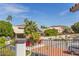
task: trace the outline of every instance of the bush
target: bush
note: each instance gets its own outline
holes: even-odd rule
[[[54,36],[58,35],[58,30],[54,29],[48,29],[44,31],[45,36]]]
[[[0,37],[0,47],[6,46],[5,45],[6,39],[4,38],[6,37]]]
[[[12,46],[15,46],[16,45],[14,37],[13,40],[12,38],[10,42]]]
[[[0,36],[8,36],[13,37],[13,31],[12,24],[9,22],[4,21],[0,21]]]

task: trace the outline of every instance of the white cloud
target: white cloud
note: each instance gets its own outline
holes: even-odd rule
[[[23,14],[29,14],[26,12],[30,12],[30,8],[26,6],[25,8],[23,5],[17,4],[0,4],[0,19],[5,19],[8,15],[12,15],[14,19],[18,19],[17,20],[26,18],[28,16]]]
[[[25,12],[29,12],[30,9],[28,7],[24,8],[23,6],[15,4],[0,4],[0,11],[1,13],[0,14],[7,14],[5,13],[17,14]]]
[[[22,19],[29,18],[29,16],[27,15],[17,15],[19,16],[16,15],[13,17]]]
[[[13,7],[5,7],[5,9],[4,7],[5,11],[15,13],[20,13],[26,11],[24,10],[19,8]]]

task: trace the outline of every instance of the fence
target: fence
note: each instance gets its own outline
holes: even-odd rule
[[[16,49],[14,45],[13,47],[13,44],[10,44],[3,47],[0,47],[0,56],[15,56],[16,54],[15,53]]]
[[[70,53],[70,51],[73,51],[74,53],[78,53],[79,52],[79,39],[74,39],[74,40],[59,40],[60,39],[52,40],[53,39],[43,40],[41,41],[41,44],[37,44],[36,48],[33,46],[32,47],[34,47],[33,49],[30,50],[31,51],[29,55],[31,55],[31,56],[72,56],[72,55],[76,55],[76,54],[72,54],[72,53]],[[13,44],[9,44],[9,45],[0,48],[0,56],[15,56],[16,55],[16,47],[15,46],[13,46]],[[29,53],[29,51],[26,51],[26,54]],[[20,51],[19,51],[20,52]],[[78,55],[78,54],[77,55]]]
[[[49,40],[51,39],[47,40],[43,40],[42,43],[43,44],[45,45],[43,47],[39,47],[39,46],[38,44],[38,48],[32,49],[33,54],[32,55],[35,53],[37,53],[38,57],[39,55],[42,56],[40,55],[45,56],[66,56],[79,55],[75,53],[78,52],[79,54],[79,40],[78,39],[72,40],[59,40],[55,39],[57,40],[51,40],[53,39]],[[73,53],[74,51],[74,55]]]

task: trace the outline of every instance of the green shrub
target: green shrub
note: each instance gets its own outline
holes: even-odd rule
[[[13,37],[13,31],[12,24],[9,22],[4,21],[0,21],[0,36],[8,36]]]
[[[44,31],[45,36],[54,36],[58,35],[58,30],[54,29],[48,29]]]
[[[12,46],[15,46],[16,45],[14,37],[13,40],[12,38],[10,42]]]
[[[0,47],[6,46],[5,45],[6,39],[4,38],[6,37],[0,37]]]

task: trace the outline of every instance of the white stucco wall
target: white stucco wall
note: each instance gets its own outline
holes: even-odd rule
[[[19,56],[26,56],[26,45],[24,44],[16,44],[16,55]]]

